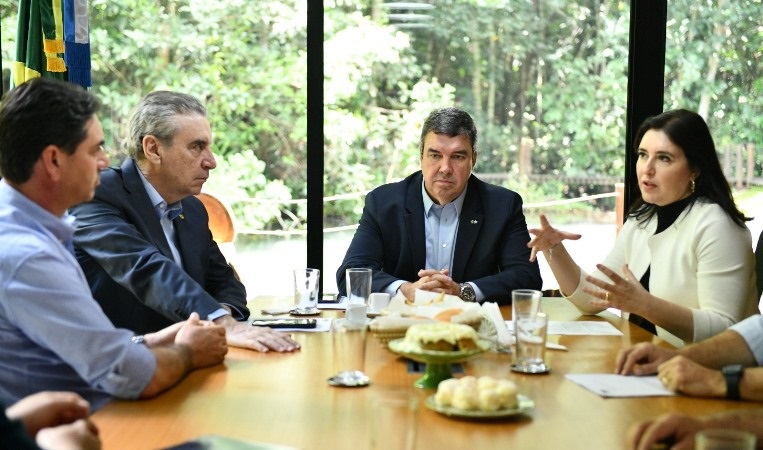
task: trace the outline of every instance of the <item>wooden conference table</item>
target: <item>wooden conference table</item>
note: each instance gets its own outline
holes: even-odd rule
[[[391,388],[407,390],[420,398],[416,446],[417,450],[510,448],[521,449],[617,449],[626,447],[625,435],[631,424],[668,412],[681,412],[697,415],[734,409],[756,407],[760,404],[684,397],[628,398],[603,398],[564,378],[565,373],[611,373],[618,350],[655,337],[614,315],[605,312],[597,316],[580,316],[569,302],[561,298],[543,298],[542,309],[554,320],[606,320],[622,331],[624,336],[549,336],[549,340],[567,346],[569,351],[547,351],[546,358],[553,371],[545,375],[521,375],[510,371],[510,355],[487,352],[463,364],[467,374],[510,378],[518,385],[519,392],[535,400],[535,409],[527,414],[499,420],[479,421],[448,418],[427,408],[423,402],[432,392],[412,387],[421,374],[408,373],[404,360],[386,349],[369,333],[365,371],[373,381],[367,388],[340,388],[329,386],[326,381],[331,374],[332,352],[330,333],[294,333],[295,338],[303,345],[301,351],[294,353],[264,353],[231,348],[223,365],[194,372],[173,389],[154,399],[141,401],[113,401],[93,415],[106,450],[125,449],[160,449],[210,434],[227,436],[243,440],[291,446],[308,450],[333,449],[366,449],[368,444],[367,406],[372,396]],[[260,309],[284,304],[289,298],[259,297],[249,302],[255,317]],[[323,317],[336,316],[337,311],[323,311]],[[502,314],[509,319],[511,309],[503,307]]]

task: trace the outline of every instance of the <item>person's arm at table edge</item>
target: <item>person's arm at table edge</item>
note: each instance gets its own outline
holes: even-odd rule
[[[754,367],[746,370],[739,384],[739,391],[741,399],[758,401],[763,400],[763,367],[755,367],[757,363],[752,352],[744,338],[737,331],[729,329],[701,343],[688,346],[678,350],[679,354],[707,367],[720,370],[723,366],[733,364],[740,364],[746,367]]]
[[[724,365],[733,364],[741,364],[745,366],[755,366],[761,364],[752,348],[757,348],[763,345],[763,335],[758,331],[763,318],[758,315],[748,318],[734,325],[729,329],[705,340],[677,349],[669,349],[660,347],[652,343],[640,343],[619,352],[616,363],[616,373],[625,374],[647,375],[656,373],[660,365],[676,355],[680,355],[698,364],[711,369],[721,369]]]
[[[185,377],[193,368],[192,361],[192,350],[185,345],[179,344],[168,345],[150,348],[156,360],[156,369],[149,383],[139,396],[139,398],[151,398],[172,387]]]
[[[757,366],[754,356],[743,337],[737,332],[731,329],[728,329],[706,340],[678,349],[677,353],[706,367],[717,369],[729,364],[741,364],[745,366]]]
[[[722,412],[708,416],[705,421],[705,429],[713,428],[734,429],[746,431],[755,434],[759,443],[763,442],[763,409],[748,409],[744,410],[735,410],[726,412]]]
[[[173,386],[194,369],[210,366],[222,362],[227,351],[225,343],[225,329],[200,320],[197,313],[192,313],[187,321],[180,323],[174,324],[158,332],[145,335],[144,342],[155,358],[155,370],[149,382],[138,398],[149,398],[157,395]]]
[[[739,387],[740,399],[760,402],[763,401],[763,367],[754,367],[746,370],[742,378],[739,383]]]
[[[737,410],[727,411],[705,416],[697,417],[681,413],[669,413],[661,415],[652,420],[635,424],[629,431],[630,448],[634,450],[651,450],[671,448],[675,445],[684,448],[691,445],[695,438],[695,434],[699,431],[712,428],[733,429],[747,431],[756,435],[759,443],[763,436],[763,410],[757,409]]]

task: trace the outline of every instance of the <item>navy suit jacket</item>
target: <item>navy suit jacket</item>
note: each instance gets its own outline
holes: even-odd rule
[[[530,250],[527,246],[530,237],[522,208],[522,199],[518,194],[510,190],[483,182],[473,175],[469,178],[467,190],[459,220],[451,278],[459,283],[472,282],[487,296],[485,300],[506,304],[511,302],[511,291],[515,289],[541,289],[542,283],[538,262],[529,262]],[[418,171],[401,181],[380,186],[367,195],[359,225],[336,276],[340,294],[345,294],[345,269],[356,267],[373,268],[372,292],[379,292],[392,282],[400,279],[412,282],[418,280],[417,271],[425,269],[426,252],[424,206],[422,196],[423,173]]]
[[[208,215],[202,203],[192,195],[182,200],[182,214],[174,220],[178,248],[184,267],[176,264],[154,208],[140,178],[136,164],[129,158],[120,168],[107,169],[101,173],[101,183],[97,189],[93,200],[73,207],[70,211],[77,219],[74,240],[76,256],[89,282],[93,295],[115,326],[127,328],[139,334],[157,331],[173,323],[187,319],[192,312],[198,312],[202,319],[221,307],[221,303],[232,306],[234,319],[242,320],[248,317],[246,291],[221,253],[208,228]]]

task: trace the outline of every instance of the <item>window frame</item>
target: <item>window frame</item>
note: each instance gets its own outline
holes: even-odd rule
[[[667,19],[667,0],[631,0],[629,42],[628,86],[626,116],[626,132],[624,145],[625,169],[624,178],[625,182],[624,205],[629,205],[638,187],[635,175],[635,157],[631,149],[631,142],[640,124],[648,117],[662,112],[664,92],[664,69]],[[323,255],[324,241],[323,230],[324,156],[323,133],[324,110],[323,99],[323,76],[324,7],[322,0],[308,0],[307,17],[307,139],[307,267],[319,268],[323,274]],[[334,274],[325,274],[321,279],[321,293],[325,277]]]

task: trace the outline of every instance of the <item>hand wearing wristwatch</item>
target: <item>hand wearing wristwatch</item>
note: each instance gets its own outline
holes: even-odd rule
[[[733,364],[731,365],[727,365],[722,367],[721,371],[726,381],[727,390],[726,393],[726,398],[732,400],[739,400],[740,396],[739,385],[745,369],[741,364]]]
[[[466,283],[460,283],[460,293],[459,297],[464,301],[469,302],[476,302],[476,294],[473,288],[470,284]]]

